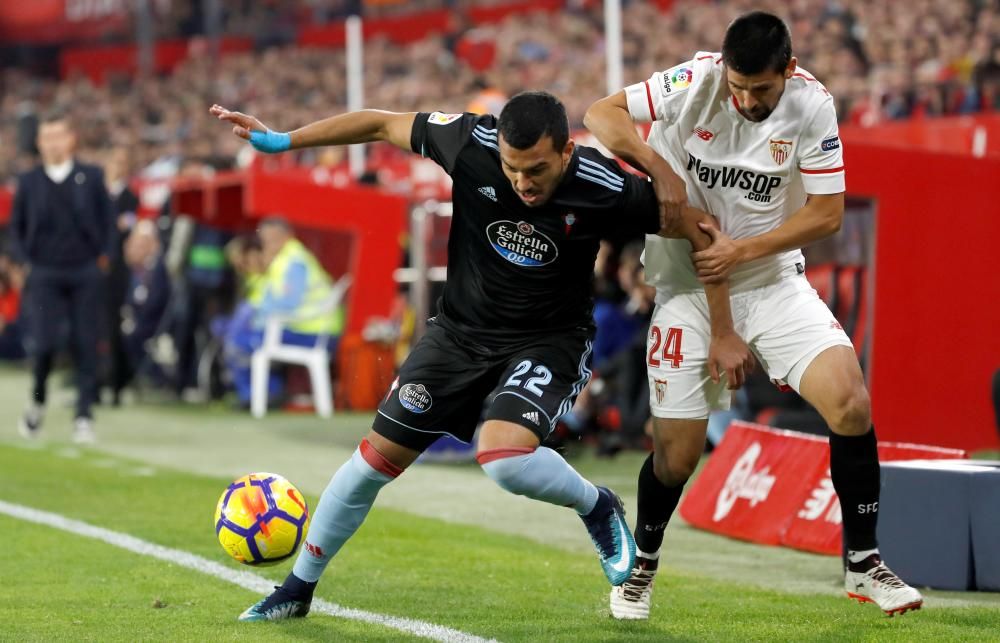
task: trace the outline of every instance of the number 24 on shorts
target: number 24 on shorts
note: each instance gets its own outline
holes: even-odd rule
[[[664,331],[652,324],[650,330],[652,345],[648,354],[648,362],[649,366],[657,368],[661,367],[661,360],[669,363],[671,368],[679,368],[683,358],[681,346],[683,333],[683,329],[673,327],[666,329],[664,339]]]

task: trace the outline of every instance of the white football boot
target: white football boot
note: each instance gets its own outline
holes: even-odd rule
[[[637,562],[628,579],[622,585],[611,588],[610,601],[610,608],[611,614],[614,618],[624,620],[644,620],[649,618],[654,577],[657,571],[658,561],[637,557]]]
[[[866,571],[847,571],[845,577],[845,589],[848,596],[862,603],[873,602],[888,615],[892,616],[921,608],[923,601],[922,595],[915,589],[904,582],[883,563],[877,556],[874,560],[877,564]]]

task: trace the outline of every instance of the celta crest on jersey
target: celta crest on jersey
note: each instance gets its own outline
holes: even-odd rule
[[[533,267],[543,266],[552,263],[558,255],[558,248],[552,240],[529,223],[523,221],[516,223],[506,220],[490,223],[486,229],[487,236],[492,246],[503,258],[512,263],[520,266]]]
[[[780,185],[782,177],[760,173],[749,170],[724,166],[717,168],[705,163],[700,159],[688,153],[688,159],[687,170],[693,173],[706,188],[713,189],[717,186],[724,188],[733,188],[748,191],[744,198],[761,203],[769,203],[772,198],[772,191]]]

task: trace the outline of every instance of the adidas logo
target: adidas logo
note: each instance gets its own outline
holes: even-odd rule
[[[539,416],[537,411],[531,411],[523,413],[521,417],[537,425],[539,422]]]
[[[497,202],[496,192],[494,188],[490,186],[483,186],[485,187],[480,187],[478,191],[485,196],[495,202]]]

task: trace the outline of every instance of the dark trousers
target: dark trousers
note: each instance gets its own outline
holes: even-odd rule
[[[61,343],[63,331],[67,324],[76,373],[78,391],[76,417],[91,417],[91,406],[96,399],[98,343],[105,313],[103,276],[95,262],[74,267],[60,268],[33,265],[25,287],[26,314],[30,351],[33,361],[33,400],[39,404],[44,404],[46,399],[46,382]]]

